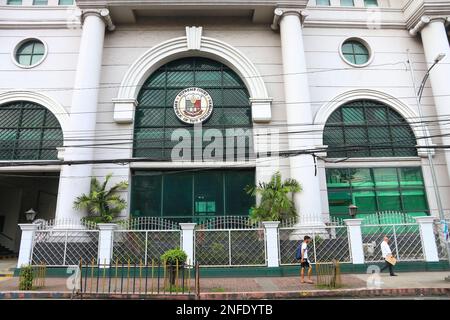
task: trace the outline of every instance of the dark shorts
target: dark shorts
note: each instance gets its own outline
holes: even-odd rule
[[[301,268],[309,268],[310,266],[308,259],[304,259],[302,263],[301,264]]]

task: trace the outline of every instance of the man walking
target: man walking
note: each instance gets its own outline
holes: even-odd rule
[[[303,241],[301,245],[301,283],[305,283],[304,279],[304,277],[305,269],[308,268],[308,279],[306,283],[313,284],[313,281],[311,280],[312,272],[312,268],[309,262],[308,257],[308,244],[310,243],[311,239],[309,236],[305,236]]]
[[[382,257],[385,259],[385,265],[381,270],[380,272],[382,272],[386,269],[388,268],[390,273],[390,276],[396,276],[398,275],[394,274],[393,267],[394,265],[390,262],[389,261],[392,257],[393,259],[392,252],[388,243],[389,242],[389,238],[386,236],[385,236],[382,243],[381,244]]]

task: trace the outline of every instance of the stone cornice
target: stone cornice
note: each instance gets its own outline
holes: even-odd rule
[[[436,1],[424,0],[420,1],[414,0],[416,1],[410,1],[404,6],[406,28],[409,30],[413,29],[415,26],[421,22],[422,17],[429,17],[430,19],[441,18],[445,19],[450,16],[450,1]]]

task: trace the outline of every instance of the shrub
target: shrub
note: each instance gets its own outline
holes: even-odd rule
[[[174,249],[172,249],[167,251],[162,255],[161,256],[161,260],[166,262],[166,264],[175,265],[178,260],[178,265],[181,265],[185,263],[187,259],[187,255],[182,249],[178,248]]]
[[[22,266],[20,270],[19,279],[19,290],[32,290],[33,288],[33,282],[34,276],[33,267],[31,266]]]

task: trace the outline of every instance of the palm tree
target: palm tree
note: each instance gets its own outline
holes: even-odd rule
[[[107,184],[112,176],[112,172],[106,176],[104,183],[101,183],[95,176],[91,180],[91,188],[89,194],[83,194],[76,198],[74,202],[74,208],[77,210],[87,210],[91,216],[85,219],[98,223],[106,223],[111,222],[116,215],[126,208],[127,202],[119,196],[116,192],[128,188],[128,182],[124,181],[118,183],[107,190]]]
[[[250,219],[255,222],[266,221],[280,221],[288,219],[296,219],[297,215],[293,199],[293,193],[299,192],[302,190],[300,184],[294,179],[288,179],[283,181],[280,172],[276,172],[271,178],[270,182],[261,182],[256,186],[246,186],[246,192],[254,196],[261,195],[261,199],[260,204],[251,208]]]

